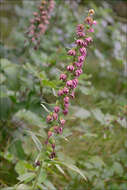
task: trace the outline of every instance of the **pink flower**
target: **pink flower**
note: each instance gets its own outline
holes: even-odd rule
[[[82,39],[78,39],[77,41],[76,39],[76,44],[80,46],[84,46],[84,40]]]
[[[73,83],[72,80],[70,80],[66,82],[66,85],[71,88],[73,87]]]
[[[78,83],[78,79],[76,78],[72,80],[73,82],[73,87],[76,88]]]
[[[64,99],[64,103],[69,103],[69,97],[67,95]]]
[[[67,68],[68,71],[74,71],[74,66],[72,65],[68,65]]]
[[[86,56],[87,52],[85,47],[81,47],[83,48],[80,48],[80,53],[84,56]]]
[[[69,103],[65,103],[64,106],[65,109],[68,109],[69,107]]]
[[[92,33],[94,32],[94,29],[92,28],[91,27],[88,31]]]
[[[58,118],[58,117],[57,113],[53,113],[53,115],[52,115],[54,120],[57,120]]]
[[[60,111],[60,108],[57,106],[54,107],[54,112],[57,113]]]
[[[66,121],[64,119],[60,119],[60,124],[63,126],[64,125]]]
[[[85,35],[85,33],[83,32],[77,31],[76,35],[77,33],[77,36],[82,37],[86,36]]]
[[[78,78],[82,73],[82,69],[79,69],[75,71],[75,74]]]
[[[35,17],[39,15],[38,14],[37,12],[33,12],[33,14]]]
[[[68,55],[75,56],[76,55],[76,51],[72,49],[68,51]]]
[[[62,134],[63,130],[63,128],[61,126],[59,129],[59,134]]]
[[[52,121],[52,116],[50,115],[47,116],[47,121],[48,123]]]
[[[87,43],[88,42],[89,43],[93,41],[92,38],[93,37],[89,37],[85,39]]]
[[[97,21],[94,20],[93,22],[93,26],[94,24],[96,27]]]
[[[84,25],[83,24],[79,24],[78,26],[77,24],[77,31],[78,31],[82,32],[84,29]]]
[[[68,109],[64,109],[63,112],[64,115],[67,115],[68,113]]]
[[[74,63],[77,67],[81,68],[83,66],[83,62],[76,62]]]
[[[60,76],[60,80],[61,80],[65,81],[67,77],[67,75],[65,74],[61,74]]]
[[[58,92],[58,96],[64,95],[62,94],[64,93],[63,90],[59,90]]]
[[[85,57],[86,56],[80,56],[79,55],[78,60],[80,63],[84,61]]]
[[[69,90],[67,87],[64,87],[63,92],[66,94],[68,94]]]

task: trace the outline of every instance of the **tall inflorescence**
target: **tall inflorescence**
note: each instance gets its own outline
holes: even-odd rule
[[[47,29],[49,22],[50,17],[55,5],[55,1],[53,0],[42,0],[41,4],[38,8],[36,12],[33,12],[33,16],[35,16],[31,19],[30,20],[30,25],[27,32],[26,33],[27,39],[28,37],[28,41],[32,46],[33,44],[33,46],[35,50],[39,48],[38,47],[40,43],[40,39],[41,35],[43,35]]]
[[[84,21],[84,24],[81,24],[77,25],[76,32],[75,47],[69,50],[68,53],[69,56],[72,56],[73,60],[73,62],[67,66],[65,72],[60,75],[60,80],[62,81],[63,85],[58,91],[58,95],[56,103],[56,105],[53,110],[47,117],[47,121],[49,128],[48,135],[47,139],[45,143],[47,146],[47,152],[49,156],[50,160],[54,158],[56,154],[55,149],[55,138],[58,134],[62,134],[63,129],[65,122],[64,116],[68,114],[70,99],[74,99],[75,95],[75,90],[78,84],[78,77],[83,73],[82,69],[87,55],[87,47],[91,44],[93,40],[91,36],[91,35],[94,31],[94,30],[93,26],[96,25],[96,21],[92,18],[94,11],[93,9],[90,9],[87,16]]]

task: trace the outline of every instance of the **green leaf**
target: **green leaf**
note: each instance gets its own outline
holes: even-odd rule
[[[71,170],[76,172],[76,173],[80,174],[81,178],[82,176],[84,180],[87,180],[86,176],[85,176],[81,170],[76,166],[72,164],[70,164],[63,162],[58,161],[57,163],[56,161],[57,164],[65,166]]]
[[[36,146],[39,151],[41,152],[42,148],[42,145],[40,141],[35,135],[33,132],[26,130],[29,135],[30,135]]]
[[[42,128],[44,122],[43,119],[36,114],[28,110],[22,109],[24,110],[19,110],[15,115],[15,117],[17,117],[22,120],[24,120],[29,123],[29,124],[33,126],[37,126],[41,128]]]
[[[104,117],[104,115],[100,109],[95,109],[91,111],[93,114],[96,120],[99,121],[102,125],[105,124]]]
[[[29,182],[36,176],[35,173],[29,172],[30,173],[26,173],[18,177],[18,181],[19,179],[22,183],[24,181],[25,182]]]
[[[90,162],[97,168],[101,168],[101,167],[105,166],[105,164],[103,160],[102,161],[101,157],[97,156],[93,156],[89,161]]]
[[[16,172],[20,175],[24,174],[28,172],[28,170],[31,171],[29,170],[33,171],[34,171],[34,170],[33,166],[29,163],[25,161],[21,160],[16,164],[15,168]]]
[[[114,162],[113,166],[112,167],[115,173],[121,176],[123,173],[123,169],[122,165],[118,162]]]

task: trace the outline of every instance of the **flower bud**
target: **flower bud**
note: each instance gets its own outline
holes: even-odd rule
[[[54,112],[57,113],[60,111],[60,108],[57,106],[54,107]]]
[[[63,126],[64,125],[66,121],[64,119],[60,119],[60,124]]]
[[[48,123],[52,121],[52,116],[50,115],[47,116],[47,121]]]
[[[53,115],[52,115],[54,120],[57,120],[58,118],[58,117],[57,113],[53,113]]]
[[[94,9],[90,9],[89,12],[90,15],[96,14],[95,13]]]
[[[60,76],[60,80],[61,80],[65,81],[67,77],[67,75],[65,74],[61,74]]]
[[[68,51],[68,55],[75,56],[76,55],[76,51],[72,49]]]

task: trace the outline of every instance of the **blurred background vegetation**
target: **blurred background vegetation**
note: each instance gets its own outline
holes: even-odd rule
[[[42,171],[42,177],[38,186],[38,190],[126,190],[127,188],[127,59],[126,55],[127,25],[127,0],[67,0],[56,0],[56,6],[54,11],[47,31],[42,37],[39,51],[35,51],[31,48],[24,47],[24,33],[27,29],[29,25],[29,20],[32,16],[32,12],[36,10],[40,2],[39,0],[34,1],[20,0],[0,0],[0,26],[1,30],[0,49],[0,149],[0,189],[11,190],[27,190],[31,189],[32,178],[28,175],[24,180],[22,176],[35,169],[33,164],[38,154],[38,149],[39,143],[43,144],[46,137],[45,109],[41,108],[41,102],[50,110],[56,99],[55,92],[58,88],[58,83],[59,75],[66,66],[70,60],[67,55],[67,51],[72,45],[76,25],[83,22],[89,8],[93,8],[96,12],[95,17],[98,23],[95,31],[94,42],[88,51],[88,55],[83,74],[80,78],[79,84],[74,102],[72,103],[63,135],[58,139],[57,146],[57,155],[59,159],[69,165],[73,164],[78,167],[87,178],[85,182],[80,175],[64,167],[52,166],[47,169]]]

